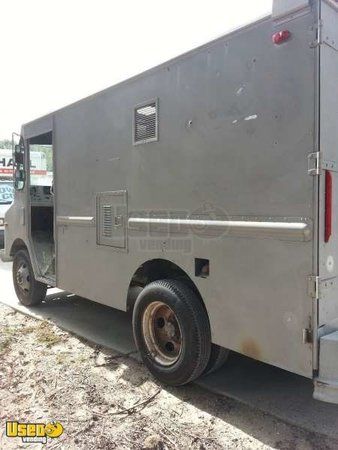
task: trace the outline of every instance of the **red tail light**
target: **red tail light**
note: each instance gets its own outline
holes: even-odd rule
[[[284,30],[274,34],[272,38],[274,44],[276,45],[280,45],[291,38],[291,32],[288,30]]]
[[[329,171],[325,171],[325,243],[328,243],[332,233],[332,176],[330,172]]]

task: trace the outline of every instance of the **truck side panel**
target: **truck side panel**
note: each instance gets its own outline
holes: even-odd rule
[[[56,198],[57,286],[110,306],[125,310],[128,287],[134,273],[146,260],[161,259],[172,261],[184,270],[196,284],[206,304],[215,343],[255,358],[307,376],[312,377],[312,346],[303,342],[304,330],[311,326],[312,303],[307,293],[308,277],[313,274],[314,178],[307,173],[307,157],[315,148],[315,49],[309,44],[315,40],[316,17],[307,9],[280,26],[269,18],[239,32],[227,36],[131,81],[114,87],[55,113],[53,131],[56,176],[54,189]],[[133,124],[136,105],[158,100],[159,141],[133,146]],[[97,194],[109,192],[98,197],[116,202],[121,200],[119,219],[115,225],[125,227],[126,239],[119,235],[119,247],[109,245],[109,231],[103,240],[98,239],[98,223],[109,219],[109,204],[104,204],[106,216],[97,216]],[[271,36],[282,27],[288,27],[292,37],[284,45],[274,46]],[[195,258],[210,260],[210,274],[206,279],[196,276]],[[163,219],[177,217],[190,220],[189,227],[163,228]],[[207,220],[204,227],[196,226],[202,218]],[[162,223],[152,223],[149,218],[161,219]],[[144,231],[144,218],[149,228]]]

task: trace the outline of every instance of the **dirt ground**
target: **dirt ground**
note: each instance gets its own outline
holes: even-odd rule
[[[0,449],[24,448],[40,449],[42,444],[23,444],[20,438],[10,438],[6,436],[6,420],[24,422],[45,422],[56,420],[63,424],[64,432],[60,437],[54,439],[48,438],[45,448],[56,449],[217,449],[331,449],[338,448],[338,443],[298,429],[232,400],[215,396],[193,385],[178,389],[164,387],[155,382],[145,368],[130,355],[122,355],[91,344],[59,329],[54,325],[24,316],[0,304]]]

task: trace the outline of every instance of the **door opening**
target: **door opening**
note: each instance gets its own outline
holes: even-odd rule
[[[29,139],[29,156],[29,182],[30,234],[31,239],[37,264],[41,277],[46,279],[55,280],[55,254],[54,231],[54,220],[53,169],[53,152],[52,131]]]

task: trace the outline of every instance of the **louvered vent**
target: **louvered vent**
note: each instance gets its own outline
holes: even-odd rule
[[[158,140],[158,101],[153,101],[141,106],[135,108],[134,127],[134,144],[138,144],[150,142]]]
[[[114,191],[98,193],[96,199],[96,211],[97,209],[96,222],[97,244],[100,245],[120,249],[126,249],[127,243],[127,231],[126,227],[127,221],[127,193],[124,189],[119,191]]]
[[[104,205],[102,206],[103,218],[103,233],[102,233],[104,237],[112,237],[112,206],[110,205]]]

